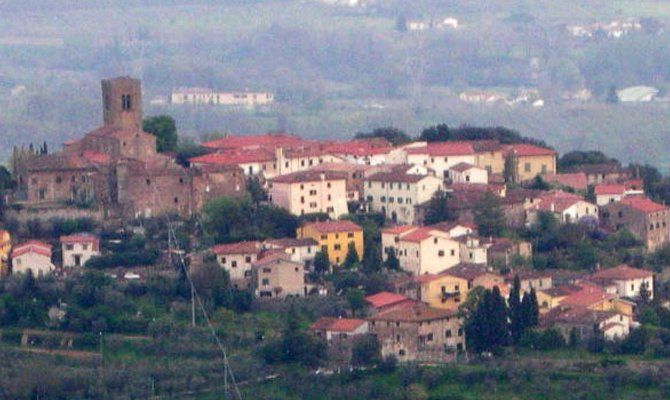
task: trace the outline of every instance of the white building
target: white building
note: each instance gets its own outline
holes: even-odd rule
[[[44,276],[54,271],[55,267],[51,260],[52,254],[52,246],[36,240],[32,240],[14,247],[11,255],[12,261],[12,273],[27,273],[28,270],[31,270],[34,276]]]
[[[84,233],[75,235],[61,236],[60,241],[62,248],[62,253],[63,267],[68,268],[79,267],[84,266],[89,259],[100,254],[100,246],[99,239],[93,235]]]
[[[432,227],[403,226],[389,227],[382,230],[382,241],[383,257],[386,261],[391,250],[395,253],[402,269],[415,275],[430,274],[438,273],[459,263],[460,259],[460,247],[459,242],[451,238],[448,233]]]
[[[336,219],[348,212],[347,201],[346,173],[334,172],[304,171],[275,177],[270,182],[269,195],[272,203],[287,210],[295,215],[302,215],[316,213],[326,213],[331,218]]]
[[[220,92],[205,88],[179,88],[173,90],[170,96],[170,103],[177,105],[189,104],[198,105],[212,105],[233,106],[252,107],[271,104],[274,100],[274,94],[267,92]]]
[[[468,163],[462,162],[451,167],[448,172],[448,178],[455,184],[461,183],[462,184],[488,184],[488,172],[487,170]]]

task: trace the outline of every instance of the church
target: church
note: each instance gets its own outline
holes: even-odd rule
[[[92,208],[104,211],[104,215],[111,217],[148,217],[171,213],[187,216],[194,214],[209,200],[221,196],[242,196],[245,192],[245,181],[243,172],[236,166],[209,166],[185,167],[176,163],[173,157],[156,152],[156,137],[142,130],[142,97],[140,81],[127,77],[102,80],[103,125],[77,140],[66,142],[61,151],[51,154],[41,154],[32,150],[14,152],[12,167],[17,186],[13,202],[29,209],[69,207]]]

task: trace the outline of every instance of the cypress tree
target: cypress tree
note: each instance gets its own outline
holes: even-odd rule
[[[386,267],[391,270],[399,270],[400,268],[400,263],[393,248],[391,248],[387,253],[387,259],[385,263]]]
[[[523,316],[521,308],[521,300],[520,296],[521,286],[519,276],[515,275],[512,288],[510,292],[508,303],[509,303],[509,311],[510,323],[511,339],[514,344],[518,343],[524,331],[524,325],[522,319]]]
[[[529,329],[537,326],[539,322],[539,308],[537,303],[537,299],[535,291],[532,287],[530,293],[524,296],[521,306],[522,314],[523,314],[522,318],[523,330]]]
[[[496,285],[491,292],[489,299],[489,303],[487,307],[488,316],[487,321],[490,327],[489,336],[490,350],[496,352],[508,344],[509,331],[508,324],[508,311],[505,302],[500,293],[500,290]]]
[[[348,250],[345,258],[344,265],[347,268],[351,268],[355,266],[359,263],[359,256],[355,247],[355,244],[351,241],[348,246]]]

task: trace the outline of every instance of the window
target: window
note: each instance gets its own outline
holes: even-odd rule
[[[131,109],[132,107],[132,102],[131,95],[127,94],[125,94],[121,96],[122,104],[122,110],[126,111]]]
[[[150,179],[146,179],[146,184],[149,185],[151,184],[151,180]]]
[[[367,201],[370,202],[374,201],[373,200],[373,196],[368,195],[367,197]]]
[[[237,267],[237,261],[232,261],[231,264],[232,267]]]
[[[74,247],[73,244],[66,244],[65,247],[65,249],[69,251],[73,250]]]
[[[309,193],[309,195],[313,196],[317,194],[317,191],[315,190],[310,190]]]
[[[347,232],[347,238],[352,238],[354,237],[354,233],[353,232],[349,232],[348,234]]]
[[[400,342],[400,335],[396,335],[396,342]]]
[[[226,263],[226,258],[224,257],[221,258],[221,263],[224,264]]]
[[[329,181],[327,184],[327,188],[331,188],[331,184]]]
[[[262,285],[265,286],[269,285],[269,279],[265,278],[266,279],[262,279]]]
[[[251,256],[246,256],[245,258],[245,262],[248,263],[252,262],[251,261]]]
[[[445,253],[444,254],[444,250],[440,250],[439,252],[438,250],[438,256],[440,257],[444,257]]]
[[[542,164],[541,168],[541,172],[542,174],[546,174],[547,172],[547,166],[544,164]]]
[[[263,268],[262,272],[265,273],[271,273],[271,269],[269,268]]]
[[[386,197],[385,196],[381,196],[380,201],[383,203],[387,202],[386,201]]]
[[[451,256],[454,256],[455,254],[455,250],[452,249],[450,252]]]
[[[300,184],[300,189],[303,190],[304,188],[304,184]]]
[[[463,329],[461,328],[459,328],[457,334],[459,337],[463,336]]]
[[[179,202],[178,197],[174,197],[173,202],[174,200],[175,205],[176,204]]]
[[[403,199],[402,197],[398,197],[397,200],[398,203],[401,204],[403,203]]]
[[[389,203],[394,203],[394,197],[390,196],[388,199]]]
[[[339,244],[335,244],[334,246],[334,250],[341,250],[341,245]]]
[[[433,333],[429,333],[427,336],[427,341],[433,341]]]
[[[452,337],[452,332],[449,328],[449,330],[446,330],[445,333],[445,337],[448,338]]]
[[[85,243],[83,244],[82,245],[82,249],[84,250],[88,250],[88,245],[89,244]]]
[[[57,176],[55,179],[55,181],[58,185],[59,184],[62,182],[62,178],[61,176]]]
[[[531,170],[531,164],[529,163],[525,163],[524,167],[524,171],[526,172],[530,172]]]

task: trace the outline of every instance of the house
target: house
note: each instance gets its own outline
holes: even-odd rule
[[[619,201],[626,196],[637,195],[642,195],[644,194],[643,190],[639,189],[636,182],[631,185],[626,183],[618,184],[612,184],[603,183],[599,184],[596,184],[594,188],[594,192],[596,196],[596,202],[598,206],[602,206]]]
[[[338,172],[346,174],[346,185],[347,201],[359,201],[363,199],[363,184],[366,174],[371,170],[377,169],[368,165],[345,162],[328,162],[312,167],[309,171],[330,172]]]
[[[508,267],[513,259],[517,257],[527,260],[532,257],[532,248],[530,243],[522,240],[514,240],[506,238],[491,238],[485,243],[487,246],[487,259],[486,264],[493,266],[501,266]]]
[[[417,301],[404,295],[390,292],[380,292],[373,295],[366,296],[365,300],[369,305],[369,310],[368,314],[377,314],[392,310],[404,308],[413,306]]]
[[[416,275],[421,275],[427,273],[436,273],[457,264],[460,260],[459,242],[451,238],[450,234],[434,227],[419,227],[406,225],[408,226],[396,226],[382,229],[382,255],[384,260],[388,259],[389,254],[392,250],[398,259],[402,269]]]
[[[523,182],[531,180],[539,175],[552,174],[556,173],[556,164],[557,154],[554,150],[530,144],[521,143],[523,144],[515,144],[504,146],[505,150],[505,156],[511,169],[510,173],[511,179],[515,182]]]
[[[336,218],[347,213],[347,174],[338,172],[302,171],[278,176],[270,180],[269,197],[272,203],[287,210],[294,215],[301,215],[317,213],[326,213],[331,218]]]
[[[589,218],[598,219],[599,210],[597,206],[586,201],[581,196],[563,191],[556,190],[539,195],[532,205],[527,210],[527,224],[531,225],[537,222],[539,212],[547,212],[553,214],[560,223],[578,222],[583,218]]]
[[[348,339],[352,337],[368,333],[368,321],[360,319],[344,318],[322,317],[310,325],[309,329],[316,337],[321,338],[329,342],[334,339]]]
[[[625,264],[622,264],[614,268],[602,269],[594,273],[590,278],[591,281],[602,284],[612,284],[616,286],[616,292],[618,296],[626,298],[634,299],[639,297],[641,288],[645,287],[649,296],[649,299],[653,299],[654,291],[653,278],[654,274],[650,271],[631,267]]]
[[[616,230],[626,229],[632,233],[637,239],[642,241],[646,247],[647,251],[652,252],[665,245],[670,241],[670,210],[665,206],[655,202],[643,196],[628,196],[615,203],[611,203],[603,207],[603,218],[610,227]]]
[[[62,248],[62,257],[63,267],[67,268],[80,267],[86,264],[86,263],[91,257],[100,255],[100,244],[99,240],[96,236],[85,233],[80,234],[64,236],[59,237]]]
[[[340,221],[331,221],[308,223],[297,229],[297,237],[300,239],[307,238],[311,238],[317,242],[320,251],[327,251],[330,263],[338,265],[343,263],[346,257],[350,243],[353,243],[359,258],[362,258],[364,251],[364,241],[362,228],[353,222],[346,220]]]
[[[488,184],[488,174],[487,170],[468,163],[462,162],[453,166],[449,169],[447,178],[449,178],[452,183],[471,184],[469,183],[478,184]]]
[[[550,288],[538,290],[536,291],[536,295],[540,313],[546,312],[553,308],[558,307],[563,299],[569,295],[583,290],[582,286],[571,284],[565,284]]]
[[[442,179],[434,176],[410,173],[406,172],[409,166],[401,166],[389,172],[378,172],[365,179],[364,189],[365,199],[371,211],[380,212],[396,223],[411,224],[415,222],[415,206],[430,200],[436,191],[443,189]]]
[[[216,257],[218,264],[228,272],[232,285],[237,288],[245,288],[249,286],[251,282],[252,272],[252,266],[260,257],[263,247],[261,243],[257,241],[246,241],[228,244],[222,244],[214,246],[212,250]]]
[[[14,247],[11,254],[12,262],[12,273],[26,273],[30,269],[35,276],[44,276],[54,271],[55,267],[51,260],[52,254],[52,246],[48,244],[35,240],[31,240]]]
[[[574,191],[586,191],[588,187],[588,182],[586,174],[582,172],[576,172],[574,173],[564,173],[546,174],[542,176],[545,181],[559,188],[568,188]]]
[[[508,286],[505,281],[504,277],[494,272],[489,268],[484,265],[468,263],[460,263],[449,269],[442,272],[441,275],[450,276],[464,280],[466,284],[460,287],[461,296],[463,300],[467,299],[467,295],[473,288],[480,287],[487,289],[492,289],[497,286],[504,295],[508,292]]]
[[[250,92],[246,91],[238,92],[233,92],[215,91],[214,89],[204,88],[193,87],[189,88],[175,88],[169,96],[170,104],[177,105],[191,104],[192,105],[209,105],[232,106],[241,106],[251,108],[257,106],[273,104],[274,98],[274,94],[267,92]]]
[[[511,270],[505,277],[505,281],[511,286],[516,276],[519,277],[522,293],[528,293],[533,288],[537,291],[552,288],[553,286],[553,281],[552,276],[549,272],[526,269]]]
[[[368,139],[355,139],[350,141],[334,143],[326,145],[326,151],[331,154],[344,160],[345,163],[359,165],[364,165],[373,166],[387,164],[387,155],[394,149],[389,142],[382,138],[370,138]]]
[[[281,249],[290,255],[291,261],[302,263],[306,270],[310,270],[312,266],[315,255],[320,249],[317,241],[311,238],[304,238],[300,239],[290,238],[281,238],[277,239],[268,239],[263,244],[264,249]]]
[[[592,338],[596,330],[602,333],[605,338],[609,340],[626,337],[630,332],[633,321],[631,316],[622,314],[615,311],[601,311],[578,307],[561,306],[553,309],[546,313],[540,316],[540,329],[546,329],[553,328],[558,330],[567,342],[574,331],[579,342],[584,342]]]
[[[290,256],[282,251],[277,251],[265,256],[252,264],[252,282],[255,295],[262,298],[273,298],[302,297],[307,295],[307,288],[305,284],[304,264],[292,261]]]
[[[580,172],[586,174],[587,178],[587,185],[594,185],[602,183],[617,183],[627,178],[629,174],[618,162],[611,162],[609,163],[585,164],[574,166],[570,171],[576,173]]]
[[[376,336],[381,346],[381,353],[383,357],[394,356],[401,362],[423,361],[442,362],[454,360],[457,352],[465,350],[465,337],[462,320],[454,310],[439,309],[418,303],[412,307],[384,312],[368,318],[370,332]]]
[[[405,150],[406,156],[405,162],[414,165],[421,165],[434,171],[437,177],[443,179],[448,177],[448,172],[451,167],[460,163],[466,163],[472,165],[476,165],[477,158],[475,150],[471,142],[460,142],[450,141],[448,142],[432,142],[421,145],[410,147]]]

